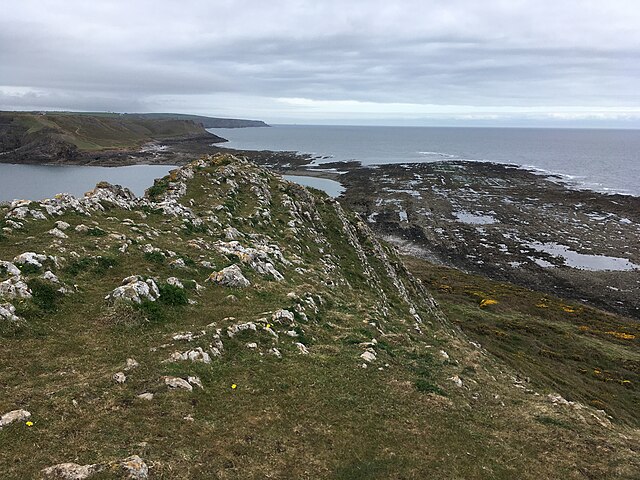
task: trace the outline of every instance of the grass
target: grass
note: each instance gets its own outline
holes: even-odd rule
[[[188,304],[188,297],[185,289],[171,284],[162,283],[158,286],[160,293],[160,301],[166,305],[175,306],[180,306]]]
[[[55,312],[57,309],[57,304],[63,295],[58,290],[59,287],[49,282],[38,278],[29,280],[28,285],[32,293],[33,303],[43,311],[46,312]]]
[[[630,478],[638,464],[629,447],[638,435],[616,424],[605,430],[589,417],[583,423],[573,413],[511,386],[504,362],[482,356],[449,326],[434,318],[408,277],[397,270],[425,321],[418,334],[409,310],[394,291],[385,264],[373,256],[374,246],[363,231],[353,228],[369,263],[367,272],[346,237],[334,205],[318,194],[315,206],[261,170],[246,165],[237,173],[240,199],[234,208],[243,215],[230,218],[214,209],[233,193],[210,182],[235,163],[227,157],[190,182],[186,198],[194,201],[193,210],[205,219],[211,210],[222,225],[208,224],[215,234],[184,232],[180,219],[152,213],[133,230],[122,220],[137,217],[137,211],[96,212],[91,217],[107,235],[89,236],[70,230],[60,250],[45,233],[59,218],[75,226],[87,219],[71,213],[45,221],[27,220],[24,229],[0,241],[0,258],[9,259],[26,250],[64,256],[67,263],[53,272],[75,292],[59,298],[39,282],[40,271],[28,274],[38,298],[16,303],[27,325],[8,331],[0,329],[0,413],[22,407],[32,412],[33,428],[19,423],[0,430],[0,468],[3,478],[37,478],[42,467],[68,461],[84,464],[139,455],[152,466],[152,478],[443,478],[579,478],[582,470],[600,478]],[[275,264],[286,279],[278,283],[242,265],[253,284],[249,289],[230,289],[205,282],[212,270],[199,265],[204,259],[221,268],[230,262],[207,244],[223,240],[226,226],[233,226],[257,242],[278,245],[292,265]],[[161,293],[160,300],[137,305],[105,302],[105,296],[133,273],[157,280]],[[175,269],[165,262],[151,261],[136,242],[120,253],[111,234],[150,238],[153,246],[191,260],[187,268]],[[254,227],[251,218],[259,203],[251,194],[253,172],[268,179],[272,194],[271,221]],[[172,353],[212,345],[217,328],[221,331],[225,351],[209,364],[167,361]],[[490,292],[500,303],[479,309],[479,297],[467,293],[460,303],[466,314],[501,317],[513,323],[518,317],[498,312],[511,307],[500,291]],[[319,309],[306,309],[306,322],[297,311],[295,325],[272,323],[278,339],[262,328],[279,308],[294,310],[297,302],[312,295]],[[290,216],[282,193],[290,195],[309,212],[317,211],[319,218],[292,232],[285,232]],[[166,390],[162,376],[199,376],[205,388],[191,392]],[[611,335],[586,332],[583,338],[605,343],[621,355],[626,341]],[[224,333],[229,325],[252,321],[260,325],[256,332],[245,332],[232,339]],[[376,338],[377,361],[362,368],[362,344]],[[114,384],[112,377],[132,356],[141,366],[128,372],[125,384]],[[206,333],[192,342],[172,340],[175,333]],[[168,276],[179,277],[186,290],[166,284]],[[301,355],[294,343],[300,340],[309,347],[310,355]],[[443,363],[436,358],[440,348],[447,351],[452,361]],[[460,374],[466,386],[458,389],[448,378]],[[156,394],[150,403],[137,398],[143,391]],[[281,351],[282,359],[268,353],[273,346]],[[293,328],[300,336],[291,339],[285,332]],[[246,347],[249,342],[258,344],[257,350]]]
[[[9,112],[1,115],[11,115],[15,122],[25,127],[26,133],[32,135],[41,133],[74,145],[81,151],[95,151],[135,147],[154,140],[160,141],[171,138],[207,134],[202,126],[190,121],[167,119],[160,120],[129,115],[125,116],[104,114],[78,114],[49,112],[45,115],[36,114],[29,112]]]
[[[640,424],[640,417],[637,406],[640,402],[640,350],[640,325],[636,321],[507,283],[498,282],[445,267],[436,266],[414,258],[406,258],[409,268],[430,286],[442,308],[450,319],[492,353],[516,369],[524,377],[529,377],[535,386],[558,392],[569,400],[577,401],[605,410],[619,421],[635,425]],[[487,306],[486,299],[496,300]]]

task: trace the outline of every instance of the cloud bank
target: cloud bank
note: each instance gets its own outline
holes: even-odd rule
[[[630,124],[640,120],[640,11],[635,1],[531,0],[378,1],[374,0],[334,1],[275,0],[271,2],[219,0],[144,1],[15,0],[5,7],[0,20],[0,108],[136,111],[170,111],[261,118],[271,122],[430,123],[477,121],[543,122],[589,121]]]

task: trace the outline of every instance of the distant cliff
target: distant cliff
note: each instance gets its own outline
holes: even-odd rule
[[[87,157],[95,157],[97,153],[124,154],[134,153],[150,142],[180,142],[198,140],[209,145],[227,140],[207,132],[202,124],[187,118],[155,118],[143,115],[96,113],[39,112],[0,112],[0,161],[15,163],[83,163]]]
[[[256,120],[237,119],[212,117],[192,115],[165,113],[151,113],[149,114],[127,114],[133,116],[139,116],[145,118],[168,120],[166,119],[181,120],[189,120],[201,125],[205,128],[236,128],[259,127],[269,127],[269,125],[262,121]]]

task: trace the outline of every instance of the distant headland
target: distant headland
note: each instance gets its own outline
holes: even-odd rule
[[[145,163],[149,163],[149,151],[156,152],[154,163],[180,163],[181,153],[191,154],[206,150],[211,144],[227,142],[223,138],[208,132],[206,128],[226,128],[269,127],[266,123],[256,120],[233,119],[169,113],[144,113],[68,112],[0,112],[0,163],[122,165],[139,163],[139,157],[146,157]]]

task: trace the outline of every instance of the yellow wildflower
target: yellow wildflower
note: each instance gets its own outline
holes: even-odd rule
[[[33,426],[35,424],[31,421],[27,421],[26,423],[25,421],[25,425],[29,427]]]
[[[231,389],[236,389],[237,387],[237,386],[235,383],[231,385]]]
[[[480,303],[479,305],[481,308],[492,305],[498,304],[498,301],[494,299],[483,299]]]
[[[632,340],[636,338],[636,336],[632,334],[628,334],[624,332],[608,331],[603,333],[613,336],[619,339],[630,340]]]

